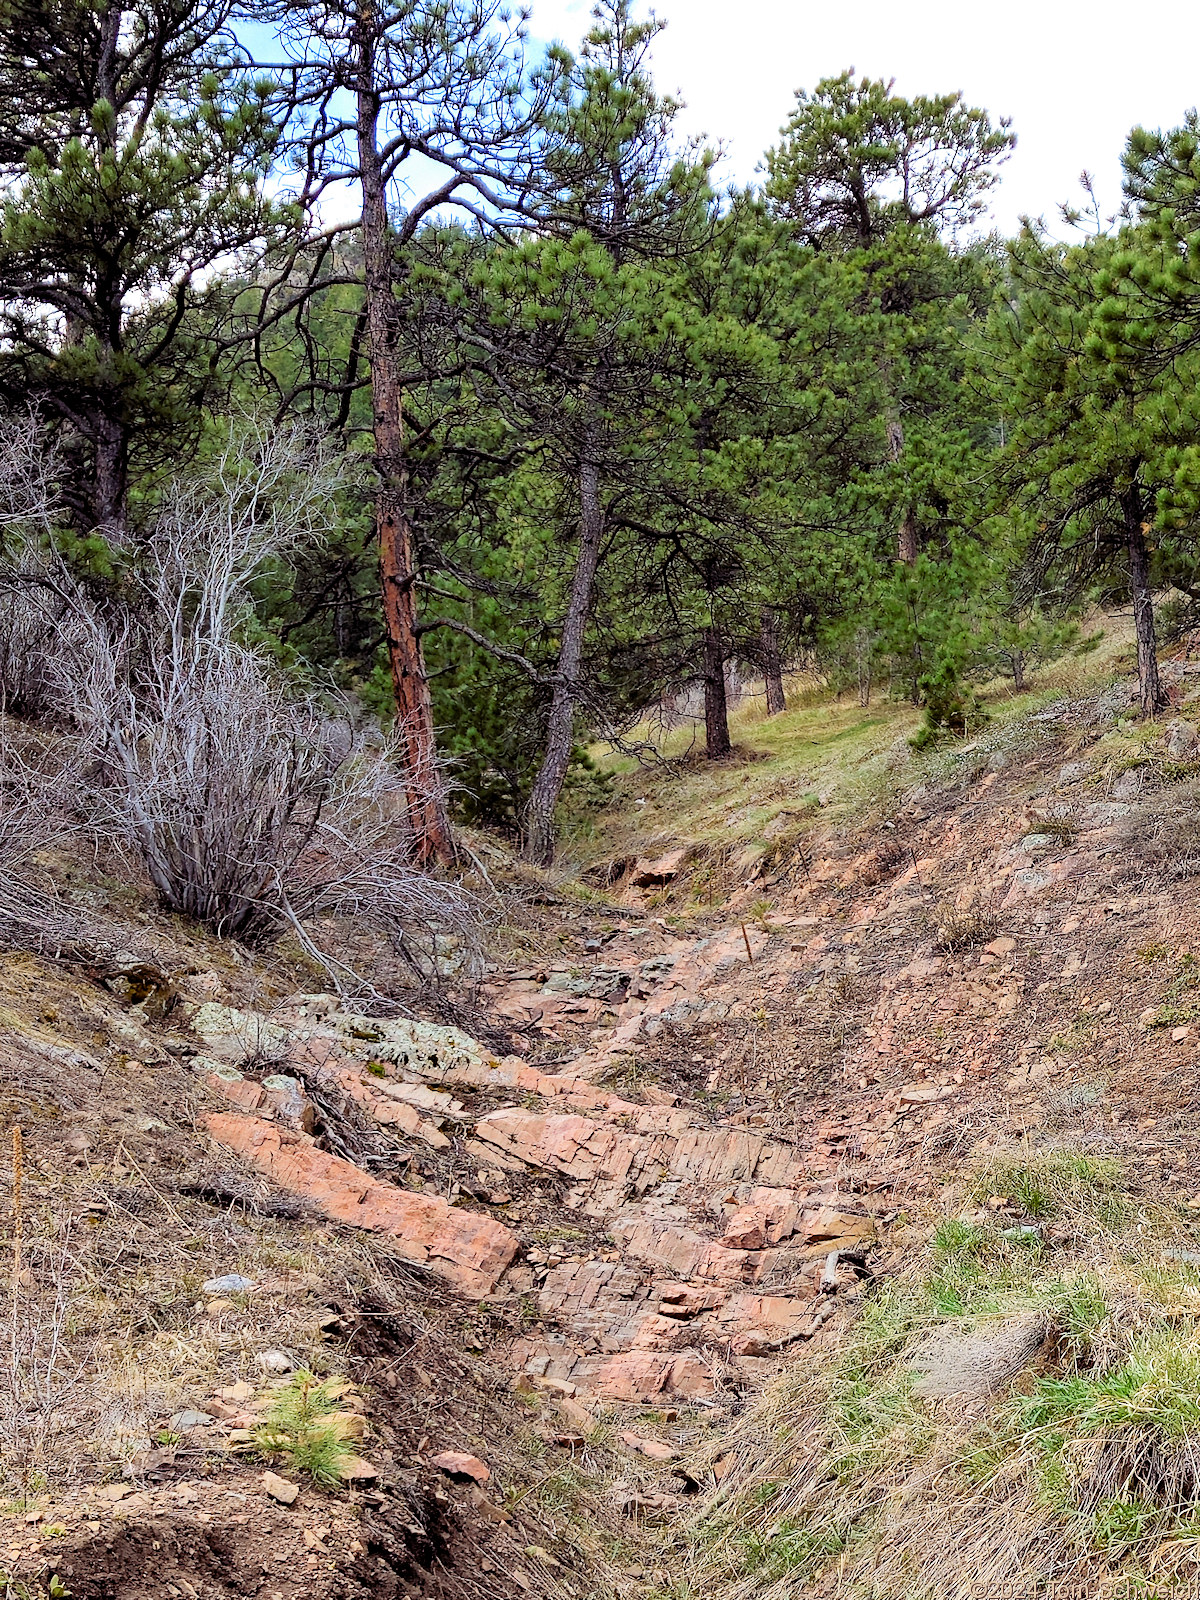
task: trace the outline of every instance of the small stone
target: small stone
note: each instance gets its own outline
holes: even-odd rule
[[[597,1427],[597,1421],[593,1413],[581,1403],[569,1397],[562,1397],[558,1402],[558,1409],[566,1421],[585,1435],[590,1434]]]
[[[1171,1036],[1172,1041],[1177,1043],[1185,1041],[1189,1037],[1191,1030],[1185,1026],[1179,1026],[1172,1029]]]
[[[568,1380],[534,1375],[533,1379],[535,1386],[539,1389],[563,1396],[572,1397],[577,1393],[577,1386]]]
[[[315,1107],[306,1099],[300,1080],[285,1074],[271,1074],[263,1079],[261,1086],[269,1102],[280,1115],[295,1123],[306,1132],[311,1132],[315,1123]]]
[[[365,1436],[366,1418],[360,1413],[348,1410],[331,1413],[326,1420],[331,1427],[344,1439],[361,1444]]]
[[[300,1494],[299,1486],[283,1478],[274,1472],[269,1471],[262,1474],[260,1479],[267,1494],[281,1504],[292,1505]]]
[[[730,1347],[733,1354],[737,1356],[762,1357],[771,1353],[773,1347],[770,1341],[762,1335],[753,1333],[743,1333],[735,1336],[731,1341]]]
[[[528,1556],[535,1558],[547,1565],[558,1568],[561,1564],[543,1547],[535,1545],[526,1546],[524,1553]]]
[[[246,1415],[241,1408],[231,1405],[219,1398],[212,1398],[207,1403],[207,1408],[212,1416],[217,1420],[223,1422],[241,1421]]]
[[[294,1360],[283,1351],[276,1349],[268,1349],[259,1353],[256,1357],[256,1364],[264,1370],[270,1372],[284,1374],[294,1369]]]
[[[236,1309],[234,1302],[227,1299],[218,1298],[207,1302],[204,1307],[204,1314],[211,1318],[218,1318],[225,1313]]]
[[[246,1112],[261,1112],[269,1117],[274,1114],[272,1108],[266,1105],[266,1098],[260,1085],[249,1080],[232,1068],[217,1068],[206,1073],[205,1080],[209,1088]]]
[[[203,1293],[213,1295],[226,1295],[232,1293],[249,1291],[256,1287],[255,1280],[238,1273],[231,1273],[208,1280],[202,1284]]]
[[[1197,743],[1198,734],[1196,726],[1182,719],[1168,723],[1166,731],[1166,754],[1176,760],[1183,758],[1193,751]]]
[[[984,948],[986,953],[996,956],[1003,956],[1011,953],[1016,947],[1016,939],[1006,936],[1002,936],[991,941]]]
[[[473,1455],[454,1451],[444,1451],[431,1458],[431,1465],[450,1476],[469,1478],[480,1484],[486,1483],[491,1477],[490,1470],[482,1460]]]
[[[1136,800],[1141,794],[1143,786],[1143,774],[1140,768],[1133,768],[1126,771],[1117,781],[1112,790],[1113,801],[1124,802]]]
[[[183,1432],[196,1428],[211,1425],[215,1420],[210,1413],[193,1409],[184,1409],[170,1417],[170,1429],[175,1432]]]
[[[356,1456],[352,1456],[342,1461],[337,1470],[343,1481],[352,1484],[368,1484],[375,1481],[379,1475],[378,1470],[369,1460]]]
[[[622,1441],[627,1447],[640,1453],[649,1459],[664,1462],[678,1459],[678,1453],[668,1444],[660,1440],[644,1438],[632,1432],[622,1432],[620,1436]]]
[[[665,885],[673,880],[685,864],[689,853],[687,847],[679,847],[652,861],[640,860],[636,862],[631,880],[635,887],[648,887]]]

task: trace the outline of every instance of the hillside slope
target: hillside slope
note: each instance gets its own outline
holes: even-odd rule
[[[1065,1595],[1136,1582],[1192,1593],[1200,1545],[1195,1443],[1200,1404],[1200,1170],[1194,1137],[1200,997],[1199,762],[1189,664],[1173,668],[1174,721],[1135,724],[1124,681],[1019,705],[975,741],[914,760],[886,719],[849,763],[819,741],[785,773],[737,757],[710,781],[728,791],[750,770],[787,824],[737,817],[732,848],[709,828],[670,829],[670,784],[702,784],[692,773],[654,775],[656,819],[639,838],[624,812],[602,820],[581,882],[528,879],[505,959],[456,1004],[472,1031],[358,1012],[331,996],[294,993],[297,973],[254,963],[121,901],[168,983],[10,954],[0,976],[6,1136],[22,1173],[10,1279],[9,1394],[0,1423],[7,1504],[0,1555],[12,1594],[88,1597],[470,1595],[700,1597],[1024,1592],[1047,1574]],[[825,795],[808,802],[817,765],[831,774]]]

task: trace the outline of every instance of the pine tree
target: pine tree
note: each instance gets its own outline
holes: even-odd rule
[[[577,59],[559,51],[549,103],[540,122],[539,165],[528,200],[540,223],[536,236],[485,258],[474,277],[459,319],[479,389],[555,478],[569,571],[552,601],[556,641],[551,671],[539,675],[547,692],[542,759],[525,808],[525,849],[534,860],[549,861],[553,852],[553,816],[575,748],[576,719],[585,693],[585,644],[604,553],[613,536],[608,502],[651,457],[660,457],[669,407],[662,390],[682,358],[679,318],[670,305],[665,269],[702,238],[708,210],[707,157],[680,157],[671,141],[675,103],[657,96],[646,70],[647,56],[660,24],[634,22],[628,0],[602,0]]]
[[[499,0],[359,0],[347,8],[317,0],[282,0],[277,13],[291,61],[291,143],[309,177],[304,199],[312,206],[331,185],[354,185],[358,192],[365,340],[369,364],[376,473],[375,518],[383,615],[397,726],[404,741],[410,820],[421,857],[450,861],[453,849],[436,760],[436,736],[418,615],[419,547],[413,520],[405,433],[403,355],[394,286],[424,220],[449,204],[492,219],[510,197],[508,188],[538,101],[529,102],[520,53],[522,30]],[[419,188],[402,213],[388,198],[409,180]],[[290,285],[281,284],[284,304],[292,299]]]
[[[1161,553],[1161,500],[1168,490],[1179,431],[1163,378],[1169,369],[1150,357],[1154,331],[1145,325],[1138,340],[1143,359],[1130,363],[1113,333],[1112,286],[1130,239],[1097,236],[1072,247],[1054,245],[1030,227],[1012,253],[1013,299],[1010,307],[997,311],[993,323],[994,381],[1011,423],[1003,464],[1014,510],[1035,526],[1025,560],[1039,585],[1051,581],[1072,597],[1098,578],[1112,580],[1132,597],[1137,648],[1140,705],[1144,716],[1155,716],[1166,704],[1158,672],[1153,596],[1156,557]]]
[[[944,352],[945,311],[957,293],[977,291],[960,264],[938,239],[977,218],[1015,140],[1005,119],[994,127],[986,111],[966,106],[960,94],[903,99],[884,80],[858,80],[847,72],[819,83],[811,95],[802,91],[778,146],[768,152],[766,196],[774,214],[815,250],[847,254],[860,261],[867,280],[867,311],[876,315],[879,376],[886,394],[885,437],[897,505],[896,556],[909,567],[916,563],[923,537],[920,497],[930,477],[929,458],[939,447],[928,421],[946,395],[946,374],[939,373],[937,357]]]
[[[219,0],[149,0],[94,6],[84,0],[19,0],[0,9],[0,80],[8,94],[0,119],[0,155],[7,179],[0,221],[0,384],[9,398],[32,398],[63,443],[71,469],[66,489],[79,529],[124,538],[131,476],[150,473],[197,435],[203,403],[219,380],[218,358],[231,306],[222,271],[248,251],[256,255],[287,220],[263,195],[279,132],[267,108],[269,85],[249,72],[226,29],[228,10]]]

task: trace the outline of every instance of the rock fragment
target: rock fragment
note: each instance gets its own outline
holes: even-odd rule
[[[272,1498],[284,1505],[292,1505],[298,1497],[300,1492],[298,1485],[287,1480],[272,1471],[261,1474],[260,1480],[266,1493]]]
[[[468,1453],[447,1450],[443,1451],[431,1458],[431,1465],[451,1477],[469,1479],[481,1485],[490,1480],[491,1472],[487,1465],[479,1458]]]

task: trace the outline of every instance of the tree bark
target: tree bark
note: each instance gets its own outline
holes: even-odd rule
[[[115,536],[119,541],[126,530],[128,475],[128,432],[120,420],[110,414],[98,416],[95,421],[91,509],[94,526],[104,534]]]
[[[108,301],[104,304],[107,325],[96,329],[103,352],[103,368],[112,399],[106,404],[102,388],[93,422],[93,458],[90,512],[96,529],[120,541],[127,530],[127,510],[129,437],[127,425],[118,414],[116,403],[119,386],[111,380],[122,340],[122,306],[120,290],[110,284]],[[95,85],[96,97],[116,109],[118,53],[124,9],[123,4],[109,2],[99,15],[99,46]],[[110,133],[101,137],[102,146],[115,160],[118,141],[115,118]],[[77,344],[85,331],[68,318],[66,343]]]
[[[897,559],[910,566],[916,565],[919,550],[919,534],[914,509],[910,506],[905,506],[897,533]],[[887,418],[886,433],[890,458],[894,464],[901,460],[905,443],[904,429],[897,412],[891,410]]]
[[[379,96],[375,82],[375,17],[371,4],[360,7],[356,92],[356,129],[362,200],[362,237],[376,464],[378,479],[375,508],[383,612],[398,732],[402,744],[407,811],[419,860],[450,862],[454,855],[437,760],[431,695],[418,631],[415,546],[411,519],[398,366],[398,317],[392,282],[392,237],[387,214],[386,179],[378,144]]]
[[[704,692],[707,760],[720,759],[732,752],[728,724],[725,678],[725,653],[720,631],[713,625],[704,631]]]
[[[902,517],[897,536],[897,552],[899,560],[909,566],[915,566],[919,552],[918,529],[916,520],[911,508],[906,508]]]
[[[786,712],[786,701],[782,679],[782,667],[779,648],[777,621],[774,608],[767,606],[762,608],[760,620],[760,646],[765,682],[766,711],[768,716]]]
[[[1023,692],[1025,687],[1025,652],[1020,649],[1015,649],[1012,654],[1011,660],[1014,682],[1014,692],[1019,693]]]
[[[580,501],[580,538],[561,637],[554,685],[547,722],[543,759],[526,808],[524,851],[530,860],[547,865],[553,860],[554,844],[553,818],[569,766],[573,740],[574,721],[587,623],[591,610],[604,529],[604,519],[600,491],[600,426],[598,405],[590,402],[583,435],[579,473]]]
[[[1135,482],[1121,498],[1130,562],[1130,576],[1136,636],[1140,703],[1142,715],[1149,717],[1157,715],[1166,705],[1158,670],[1155,627],[1149,565],[1149,555],[1145,537],[1147,526],[1144,520],[1140,486]]]
[[[859,628],[855,635],[855,648],[858,689],[858,704],[865,709],[870,705],[873,675],[872,658],[872,637],[865,628]]]

